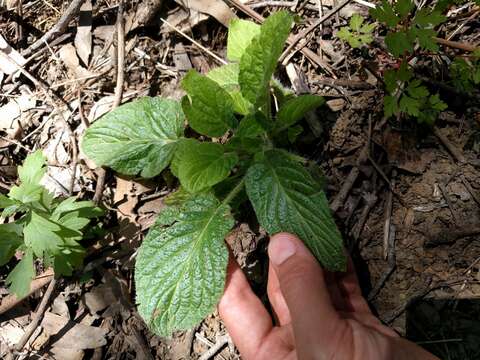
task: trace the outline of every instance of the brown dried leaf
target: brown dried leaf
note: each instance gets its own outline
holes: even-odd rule
[[[80,8],[79,23],[77,28],[77,32],[75,37],[74,42],[78,55],[85,65],[89,65],[89,58],[91,53],[92,47],[92,4],[91,0],[86,0]]]
[[[232,10],[226,5],[226,3],[220,0],[174,0],[179,4],[186,8],[191,9],[210,15],[216,19],[221,23],[227,27],[231,19],[236,17]]]

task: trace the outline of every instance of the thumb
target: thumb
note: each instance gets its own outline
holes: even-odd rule
[[[340,321],[340,317],[334,308],[325,282],[323,270],[317,261],[298,237],[287,233],[280,233],[272,236],[268,249],[269,258],[279,280],[280,288],[290,312],[297,345],[297,349],[311,349],[314,344],[326,350],[332,345],[330,340],[334,334]]]

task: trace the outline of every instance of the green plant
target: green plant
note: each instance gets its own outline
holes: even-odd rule
[[[440,111],[444,110],[448,107],[440,98],[438,94],[431,94],[427,87],[422,85],[421,80],[415,78],[412,70],[408,69],[408,58],[420,50],[435,52],[439,49],[435,39],[437,32],[433,29],[445,20],[440,7],[431,9],[427,7],[417,8],[411,0],[399,0],[391,4],[384,0],[382,4],[370,10],[370,15],[387,26],[388,32],[385,38],[385,43],[390,53],[401,60],[401,64],[398,70],[387,70],[384,75],[386,90],[390,94],[384,97],[384,112],[386,117],[408,115],[414,117],[421,123],[433,124]]]
[[[321,180],[314,177],[305,164],[304,158],[276,147],[306,113],[325,103],[323,98],[311,95],[295,97],[271,78],[293,22],[288,12],[278,12],[268,18],[262,26],[243,20],[232,20],[228,35],[227,56],[231,63],[213,70],[205,76],[190,70],[181,83],[186,93],[181,102],[160,98],[144,98],[122,106],[95,122],[86,132],[83,141],[84,152],[99,165],[105,165],[125,174],[153,177],[168,167],[181,183],[180,189],[165,200],[168,207],[162,211],[140,247],[136,261],[135,276],[138,311],[156,333],[169,336],[176,329],[187,329],[200,321],[213,310],[224,290],[228,252],[223,240],[234,225],[233,211],[244,201],[250,201],[260,224],[271,234],[283,231],[293,232],[302,238],[322,264],[330,270],[344,270],[346,265],[341,236],[330,213]],[[184,138],[185,116],[190,128],[199,135],[190,138]],[[274,117],[272,110],[272,92],[280,105]],[[290,137],[299,131],[290,132]]]
[[[337,33],[337,37],[346,42],[353,48],[358,48],[363,45],[371,43],[373,39],[372,33],[375,28],[375,23],[365,24],[364,19],[361,15],[355,14],[354,13],[350,19],[349,26],[342,27]]]
[[[102,211],[89,201],[77,201],[74,196],[63,200],[54,198],[40,182],[46,172],[45,159],[43,153],[39,150],[27,156],[22,166],[18,167],[19,185],[12,187],[7,196],[0,194],[0,207],[3,211],[1,217],[5,219],[15,215],[18,219],[9,223],[0,224],[0,265],[5,265],[19,251],[23,252],[23,257],[7,277],[6,281],[10,286],[10,290],[21,298],[28,293],[31,281],[35,275],[34,258],[43,259],[44,265],[53,268],[56,276],[65,275],[71,275],[74,268],[82,264],[85,249],[78,243],[83,237],[83,230],[89,223],[91,218],[101,215]]]
[[[450,66],[450,76],[453,84],[455,88],[463,92],[470,92],[477,88],[480,83],[480,50],[476,50],[472,55],[470,59],[463,58],[459,57],[455,59]]]

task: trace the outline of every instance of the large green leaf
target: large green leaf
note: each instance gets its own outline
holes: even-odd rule
[[[306,113],[320,106],[325,102],[323,97],[308,94],[299,96],[288,101],[279,109],[277,116],[277,121],[276,126],[278,131],[284,130],[293,125],[301,119],[303,118]]]
[[[238,161],[238,157],[236,153],[226,153],[223,145],[218,143],[191,141],[183,143],[179,153],[178,164],[178,177],[183,187],[188,191],[194,193],[209,188],[227,178],[231,171]]]
[[[46,159],[41,150],[38,150],[28,155],[21,166],[18,167],[18,172],[19,180],[23,183],[38,184],[46,172]]]
[[[33,251],[37,257],[42,257],[46,253],[56,253],[63,242],[62,238],[58,234],[61,230],[60,225],[33,211],[28,214],[26,220],[26,224],[23,230],[25,245],[28,247],[33,249]]]
[[[246,100],[241,94],[240,87],[238,82],[239,68],[239,63],[232,63],[215,68],[206,74],[207,77],[213,80],[228,92],[232,98],[234,107],[234,111],[242,115],[247,115],[250,111],[252,107],[252,104]]]
[[[234,127],[236,122],[233,106],[233,100],[226,90],[214,81],[207,77],[200,74],[191,69],[182,81],[182,87],[189,94],[182,99],[182,106],[191,127],[200,134],[215,137],[221,136],[228,130]]]
[[[320,262],[328,269],[334,271],[346,269],[346,259],[343,253],[342,239],[330,212],[326,197],[319,184],[303,166],[289,157],[285,152],[274,150],[265,154],[264,158],[249,169],[246,176],[246,188],[248,196],[251,201],[260,224],[271,234],[285,231],[295,234],[301,238]]]
[[[227,59],[231,61],[239,61],[248,46],[251,42],[254,37],[260,33],[260,26],[250,21],[239,19],[233,19],[229,25],[227,43]]]
[[[261,107],[268,99],[268,89],[271,78],[275,70],[278,59],[282,51],[292,25],[293,19],[291,15],[284,11],[279,11],[267,18],[261,27],[260,34],[254,37],[246,49],[240,62],[239,82],[242,94],[251,103]]]
[[[184,117],[181,107],[176,101],[157,97],[153,98],[146,97],[121,106],[107,114],[97,121],[87,130],[83,140],[83,149],[86,154],[99,165],[108,166],[121,173],[129,175],[134,175],[139,173],[144,177],[152,177],[160,173],[170,162],[176,147],[178,140],[183,135]]]
[[[138,308],[139,313],[157,334],[165,336],[171,335],[173,331],[187,329],[198,323],[213,310],[224,290],[228,252],[223,240],[234,223],[227,205],[221,205],[213,195],[202,194],[186,202],[181,211],[171,213],[153,226],[141,246],[137,257],[135,269],[135,278]],[[163,227],[170,222],[171,226]]]
[[[33,255],[32,251],[28,249],[25,253],[22,259],[9,274],[5,281],[9,285],[9,289],[12,293],[16,294],[18,298],[22,298],[26,296],[30,289],[30,285],[32,280],[35,275],[35,271],[33,261]]]

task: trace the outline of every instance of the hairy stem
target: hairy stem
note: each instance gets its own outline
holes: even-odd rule
[[[239,183],[233,188],[223,200],[221,205],[224,205],[230,203],[235,197],[241,191],[243,187],[245,182],[245,178],[243,177]]]

